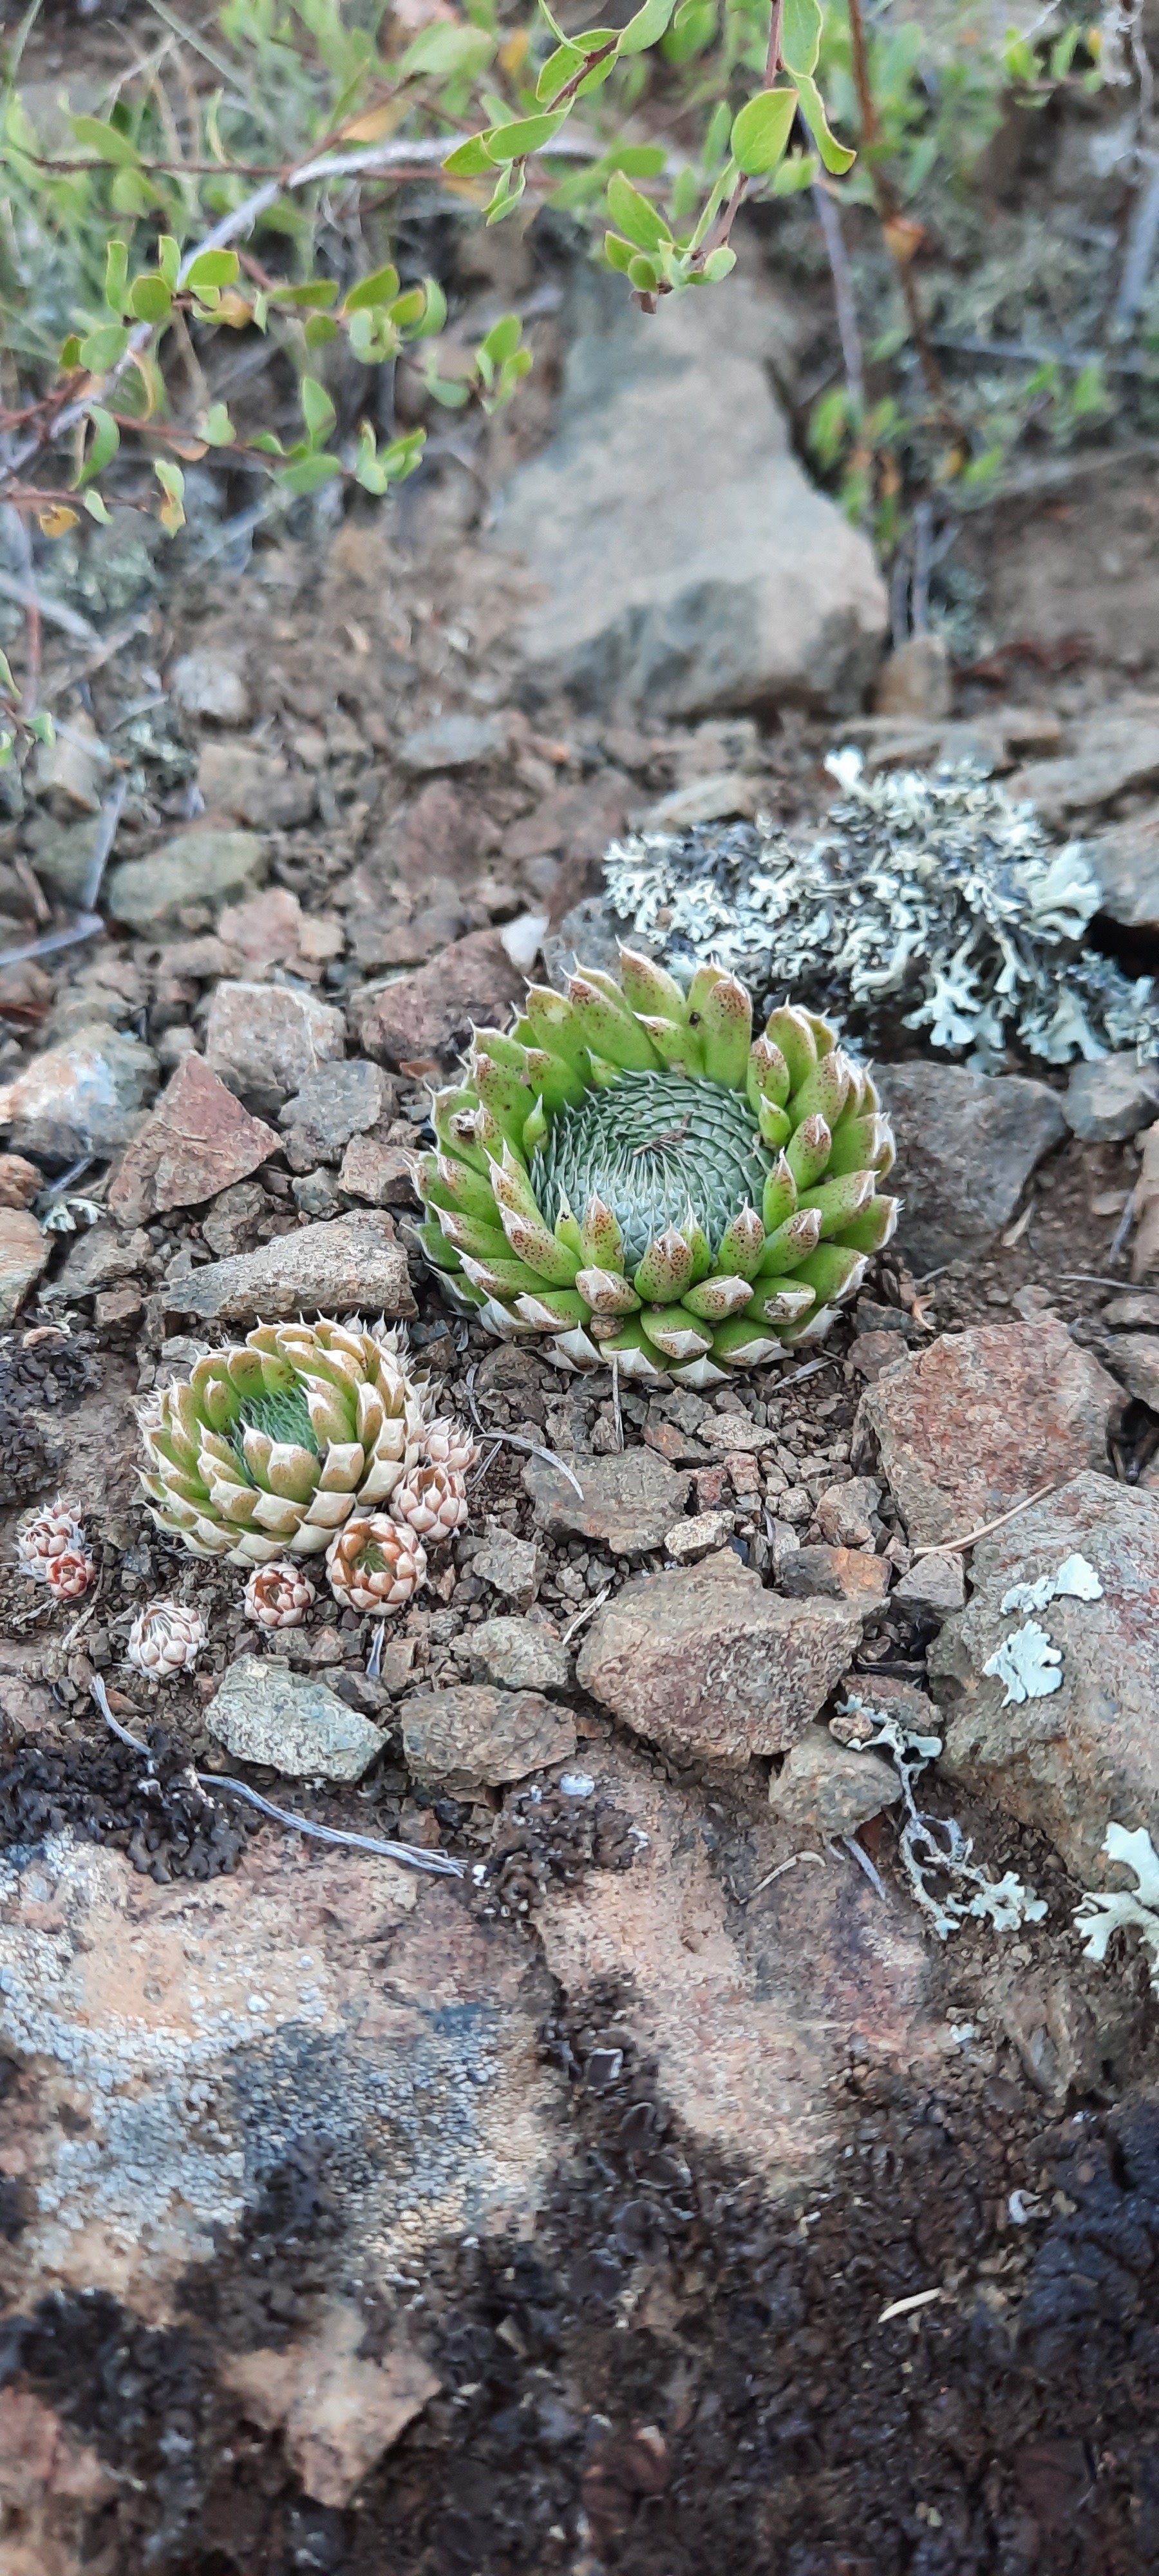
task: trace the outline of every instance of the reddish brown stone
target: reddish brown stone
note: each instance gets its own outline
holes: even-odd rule
[[[354,1004],[359,1042],[369,1054],[396,1068],[454,1054],[463,1045],[471,1025],[502,1025],[512,1004],[522,999],[526,980],[512,964],[497,932],[476,932],[450,945],[430,964],[392,984],[361,1008]]]
[[[637,1733],[675,1753],[742,1763],[754,1755],[785,1751],[819,1712],[862,1635],[862,1609],[839,1599],[790,1600],[768,1591],[727,1547],[701,1565],[632,1581],[597,1615],[579,1656],[576,1676],[583,1687]]]
[[[108,1196],[109,1211],[123,1224],[132,1225],[171,1208],[198,1204],[253,1173],[281,1144],[276,1132],[248,1114],[234,1095],[197,1054],[185,1057],[143,1130],[127,1152]]]
[[[862,1398],[857,1427],[877,1439],[881,1461],[913,1546],[936,1544],[983,1526],[1045,1485],[1107,1463],[1107,1427],[1123,1392],[1089,1354],[1077,1347],[1058,1318],[1047,1314],[1029,1323],[1001,1323],[943,1337],[887,1370]]]
[[[534,813],[522,818],[504,834],[504,857],[515,862],[543,855],[560,855],[566,859],[595,860],[602,858],[608,843],[624,826],[631,789],[628,781],[614,772],[588,782],[553,789]]]
[[[22,1210],[28,1207],[43,1184],[43,1177],[39,1169],[22,1155],[4,1152],[0,1157],[0,1208]]]

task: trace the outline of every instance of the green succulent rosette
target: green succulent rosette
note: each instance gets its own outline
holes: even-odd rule
[[[715,965],[698,968],[686,990],[650,958],[621,950],[619,980],[594,969],[572,975],[566,993],[533,985],[513,1033],[476,1029],[463,1083],[437,1094],[431,1115],[438,1146],[416,1170],[426,1214],[418,1242],[452,1302],[501,1338],[546,1334],[558,1359],[583,1369],[616,1357],[624,1374],[646,1379],[663,1373],[699,1389],[775,1358],[783,1344],[820,1339],[894,1229],[899,1203],[877,1189],[894,1161],[893,1139],[870,1076],[843,1052],[825,1021],[791,1005],[776,1010],[754,1040],[751,999],[742,982]]]

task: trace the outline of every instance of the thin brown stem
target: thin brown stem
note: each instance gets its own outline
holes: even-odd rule
[[[861,0],[848,0],[853,75],[858,102],[861,147],[870,175],[878,217],[897,271],[911,331],[927,390],[947,431],[961,441],[965,435],[952,409],[940,366],[930,341],[927,323],[908,254],[900,250],[891,232],[902,211],[893,180],[880,161],[880,121],[872,87]]]

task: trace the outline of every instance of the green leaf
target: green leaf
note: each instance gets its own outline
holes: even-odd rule
[[[855,153],[838,142],[829,129],[824,103],[814,81],[806,75],[797,75],[801,112],[815,139],[824,166],[832,175],[843,175],[852,165],[856,157]]]
[[[635,253],[630,262],[627,273],[632,284],[637,290],[649,292],[654,290],[660,282],[660,271],[655,262],[642,253]]]
[[[128,260],[127,246],[121,239],[113,238],[107,244],[104,294],[107,307],[119,319],[125,310]]]
[[[409,330],[424,316],[426,300],[423,288],[416,287],[405,292],[394,301],[389,308],[389,319],[394,328],[399,331]]]
[[[540,73],[536,88],[536,98],[541,102],[553,98],[581,69],[585,59],[583,49],[570,41],[561,45],[549,56]]]
[[[659,176],[666,168],[668,156],[665,147],[625,143],[612,146],[604,158],[603,166],[609,171],[617,170],[633,177]]]
[[[218,402],[211,406],[200,427],[199,435],[210,446],[216,448],[226,447],[236,443],[237,433],[224,403]]]
[[[737,253],[728,245],[721,245],[707,256],[703,264],[702,275],[710,283],[719,282],[729,274],[736,263]]]
[[[815,71],[820,51],[822,31],[822,12],[819,0],[784,0],[781,39],[781,56],[783,64],[791,74],[811,75]]]
[[[491,130],[487,138],[488,152],[491,162],[503,166],[547,147],[566,120],[566,110],[518,120]]]
[[[315,378],[307,375],[301,379],[299,390],[301,407],[312,447],[318,448],[322,445],[333,429],[336,418],[335,406],[325,389]]]
[[[81,340],[75,333],[69,335],[62,344],[59,355],[59,365],[62,372],[72,372],[81,365]]]
[[[0,691],[11,697],[16,697],[19,693],[11,668],[6,656],[0,651]]]
[[[110,462],[120,447],[120,432],[116,421],[108,411],[95,405],[89,409],[88,417],[92,424],[93,436],[81,469],[77,476],[74,488],[79,489],[97,477]]]
[[[134,279],[129,296],[129,306],[135,318],[153,324],[163,323],[169,319],[172,309],[172,296],[164,280],[157,272],[143,272]]]
[[[276,304],[309,309],[325,309],[334,304],[338,292],[337,281],[330,279],[317,278],[287,284],[268,289],[269,301]]]
[[[493,59],[497,46],[497,36],[480,27],[437,21],[421,29],[407,48],[396,68],[403,77],[424,74],[443,80],[457,76],[472,79],[479,77]]]
[[[495,366],[500,366],[518,350],[522,333],[522,322],[518,314],[510,314],[500,318],[487,333],[478,348],[477,356],[486,358]]]
[[[620,36],[617,51],[618,57],[622,59],[642,53],[658,42],[665,33],[674,13],[675,0],[644,0],[644,4],[629,21]]]
[[[515,210],[525,192],[526,182],[525,168],[521,162],[501,169],[489,203],[486,220],[489,227]]]
[[[196,294],[214,288],[219,290],[236,282],[240,272],[239,256],[232,250],[214,250],[201,252],[191,264],[186,280],[187,286]]]
[[[389,263],[360,281],[348,294],[342,308],[344,315],[368,308],[385,306],[398,294],[400,281],[397,269]]]
[[[489,138],[488,133],[481,133],[467,139],[449,152],[441,165],[445,171],[456,176],[475,176],[487,173],[495,166],[487,146]]]
[[[614,232],[609,231],[604,234],[603,247],[604,255],[610,267],[623,274],[627,273],[634,255],[633,246]]]
[[[122,325],[102,325],[85,337],[80,346],[80,362],[92,374],[103,375],[116,365],[128,347],[129,333]]]
[[[112,525],[110,513],[101,495],[95,491],[87,491],[83,498],[83,507],[98,524]]]
[[[642,195],[622,173],[616,172],[608,179],[607,204],[613,223],[638,248],[645,251],[657,250],[671,242],[672,236],[667,223],[648,199]]]
[[[55,726],[51,714],[45,709],[32,715],[28,720],[28,729],[35,740],[45,748],[51,748],[55,741]]]
[[[775,169],[785,154],[798,106],[797,92],[792,89],[763,90],[746,102],[734,120],[731,136],[731,151],[740,171],[751,177],[765,177]]]
[[[288,467],[278,478],[279,486],[293,495],[300,496],[311,494],[341,475],[342,469],[339,459],[329,454],[316,454],[302,459]]]
[[[166,496],[160,514],[162,525],[170,535],[175,535],[186,522],[183,506],[184,476],[179,466],[166,459],[154,460],[153,470]]]
[[[131,140],[114,126],[89,115],[71,116],[69,121],[77,142],[93,151],[102,162],[121,167],[138,168],[140,163],[140,156]]]
[[[180,245],[172,235],[161,235],[157,243],[157,254],[158,272],[172,292],[176,292],[180,266]]]
[[[791,154],[781,163],[773,177],[772,192],[773,196],[789,196],[815,184],[820,170],[820,159],[816,153],[798,151]]]
[[[718,13],[714,0],[681,0],[670,28],[662,43],[662,50],[666,61],[678,66],[692,60],[712,43],[717,31]]]
[[[328,315],[320,313],[312,313],[303,327],[303,336],[306,347],[311,350],[329,345],[340,336],[337,323]]]
[[[273,432],[265,431],[254,434],[247,444],[262,453],[274,455],[280,457],[286,453],[282,442]]]
[[[416,339],[424,339],[437,336],[445,326],[447,315],[447,306],[445,294],[436,279],[428,278],[424,282],[425,307],[422,322],[412,336]]]

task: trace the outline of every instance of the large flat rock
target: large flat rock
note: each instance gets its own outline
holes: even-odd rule
[[[1107,1464],[1107,1427],[1123,1392],[1087,1351],[1080,1350],[1057,1317],[1046,1315],[1026,1324],[1003,1323],[939,1337],[924,1350],[887,1367],[861,1400],[856,1436],[871,1432],[913,1548],[965,1537],[1045,1485]]]
[[[930,1674],[949,1718],[941,1767],[1049,1835],[1083,1884],[1105,1886],[1110,1868],[1101,1847],[1108,1822],[1147,1829],[1159,1846],[1159,1493],[1138,1491],[1086,1472],[978,1547],[973,1558],[973,1596],[965,1612],[949,1620],[930,1653]],[[1007,1705],[1005,1682],[983,1669],[1001,1644],[1024,1624],[1027,1613],[1001,1610],[1009,1588],[1054,1573],[1076,1551],[1095,1568],[1103,1596],[1092,1601],[1060,1595],[1031,1615],[1061,1655],[1061,1686],[1049,1695]]]
[[[809,481],[796,458],[764,364],[784,335],[776,301],[737,274],[723,290],[665,298],[659,314],[647,318],[632,305],[620,281],[583,271],[570,300],[571,331],[557,433],[547,450],[517,470],[500,500],[495,543],[524,558],[542,596],[523,624],[520,638],[532,685],[568,689],[591,704],[646,703],[651,713],[682,715],[793,699],[837,710],[854,706],[876,663],[886,627],[886,595],[868,542]]]
[[[251,1253],[234,1255],[208,1265],[164,1289],[167,1309],[206,1320],[273,1320],[303,1313],[337,1315],[360,1311],[367,1316],[409,1317],[416,1314],[405,1251],[397,1241],[391,1218],[376,1211],[365,1210],[279,1237]]]
[[[990,1078],[962,1067],[920,1061],[878,1068],[875,1077],[895,1132],[902,1205],[897,1245],[918,1275],[989,1244],[1013,1216],[1026,1180],[1042,1156],[1066,1136],[1067,1124],[1060,1096],[1043,1083],[1019,1075]]]

